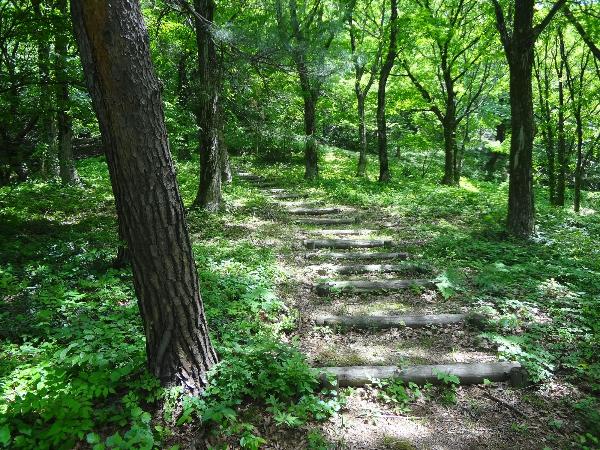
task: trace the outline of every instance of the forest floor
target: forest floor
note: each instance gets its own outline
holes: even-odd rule
[[[266,187],[238,176],[224,191],[226,209],[216,215],[189,210],[188,219],[206,313],[221,362],[216,383],[199,402],[188,404],[177,418],[166,406],[157,412],[153,406],[159,398],[168,406],[169,397],[145,371],[144,338],[129,270],[112,268],[117,241],[114,205],[103,158],[90,158],[77,162],[85,186],[76,188],[59,187],[52,182],[36,181],[0,188],[0,386],[0,445],[17,448],[83,448],[87,443],[122,448],[201,448],[206,445],[255,448],[476,449],[600,448],[600,411],[597,395],[600,390],[600,250],[596,242],[600,232],[600,194],[586,193],[582,215],[548,206],[541,187],[537,194],[538,230],[535,238],[524,243],[503,235],[507,185],[462,178],[460,187],[439,186],[437,172],[422,179],[419,165],[392,159],[393,180],[385,185],[377,184],[374,163],[366,179],[355,178],[355,154],[330,149],[324,152],[319,181],[309,183],[302,180],[303,164],[262,162],[250,157],[234,157],[236,170],[254,173],[274,184]],[[447,381],[444,386],[416,386],[382,382],[366,387],[320,391],[306,366],[406,365],[517,360],[526,367],[534,384],[519,390],[501,382],[469,387]],[[382,251],[410,253],[406,265],[417,264],[419,270],[396,274],[334,275],[328,250],[307,250],[304,238],[366,239],[380,237],[400,243]],[[460,325],[357,331],[315,325],[317,314],[382,315],[472,312],[485,314],[485,326]],[[429,278],[437,286],[392,292],[318,294],[315,285],[329,279]],[[336,217],[359,219],[351,225],[300,225],[287,210],[303,204],[342,208]],[[185,205],[192,203],[197,187],[197,161],[178,162],[178,176]],[[326,228],[375,230],[356,235],[317,232]],[[307,196],[287,203],[274,188]],[[208,426],[200,431],[198,416]]]

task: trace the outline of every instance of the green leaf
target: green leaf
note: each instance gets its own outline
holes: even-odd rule
[[[11,434],[9,426],[6,424],[1,426],[0,427],[0,444],[4,445],[8,445],[9,441],[10,443]]]

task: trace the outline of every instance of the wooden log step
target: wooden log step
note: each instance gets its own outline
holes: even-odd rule
[[[282,188],[268,188],[270,189],[266,189],[266,191],[272,194],[277,194],[286,193],[286,189]]]
[[[306,239],[302,241],[306,248],[310,249],[329,248],[343,249],[358,248],[366,248],[389,247],[393,246],[393,240],[367,240],[345,239]]]
[[[402,327],[416,328],[434,325],[451,325],[465,322],[470,316],[467,314],[437,314],[435,315],[409,315],[387,316],[346,316],[320,315],[315,318],[315,324],[322,326],[340,326],[348,328],[369,329],[404,328]]]
[[[235,175],[237,175],[237,177],[248,180],[255,180],[255,181],[264,179],[263,178],[263,177],[247,172],[239,172]]]
[[[311,230],[311,232],[318,234],[344,235],[364,235],[378,232],[378,230],[368,229],[320,229],[318,230]]]
[[[406,383],[412,382],[421,385],[428,383],[441,384],[437,374],[443,373],[457,376],[461,385],[482,384],[485,379],[497,382],[508,381],[514,386],[524,386],[527,378],[524,368],[517,362],[492,362],[490,363],[460,363],[436,365],[418,365],[401,368],[397,366],[367,366],[333,367],[319,368],[319,376],[323,384],[331,386],[327,376],[333,376],[339,387],[358,387],[373,383],[373,379],[401,380]]]
[[[313,225],[347,225],[356,223],[359,220],[356,218],[301,218],[296,220],[296,223],[302,224]]]
[[[301,194],[287,193],[284,193],[280,194],[276,194],[271,196],[271,198],[280,200],[297,199],[306,198],[308,194]]]
[[[391,280],[383,280],[373,281],[359,280],[337,281],[331,281],[320,283],[316,286],[316,291],[318,295],[327,295],[334,291],[343,292],[349,291],[356,292],[368,292],[388,290],[398,291],[406,289],[412,286],[419,286],[434,287],[435,285],[431,280],[419,279],[395,280]]]
[[[275,187],[279,185],[279,183],[275,181],[267,181],[257,180],[253,183],[255,187],[262,188],[270,188]]]
[[[366,253],[358,252],[339,252],[329,253],[315,252],[306,254],[306,257],[321,257],[329,259],[342,260],[367,261],[368,260],[404,260],[410,257],[409,253],[395,252],[388,253],[380,252],[370,252]]]
[[[311,266],[310,268],[318,272],[331,272],[341,274],[356,274],[379,273],[404,273],[408,272],[423,273],[430,272],[425,267],[414,264],[357,264],[355,265],[333,265]]]
[[[299,215],[322,215],[339,213],[341,210],[338,208],[324,207],[322,208],[291,208],[287,210],[290,214]]]

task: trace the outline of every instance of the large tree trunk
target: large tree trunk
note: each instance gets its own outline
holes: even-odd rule
[[[511,133],[511,143],[509,161],[509,191],[507,225],[507,229],[510,234],[521,237],[528,237],[532,235],[535,229],[534,206],[534,198],[532,174],[532,155],[534,135],[534,127],[532,81],[532,75],[534,48],[533,13],[534,15],[533,1],[528,0],[522,4],[517,4],[514,13],[514,25],[513,34],[509,48],[508,59],[510,75]]]
[[[521,0],[514,3],[512,34],[508,30],[499,0],[493,0],[496,17],[496,23],[509,65],[510,79],[511,129],[512,127],[509,175],[509,193],[507,223],[507,230],[510,234],[520,237],[529,237],[535,232],[534,199],[532,172],[532,156],[534,133],[532,78],[534,47],[536,39],[564,4],[566,0],[557,0],[542,21],[534,27],[533,23],[535,4],[534,0]]]
[[[218,60],[210,23],[212,23],[216,6],[213,0],[194,0],[194,7],[197,14],[206,20],[201,20],[198,16],[194,16],[198,54],[198,77],[200,88],[197,112],[197,119],[200,130],[200,182],[194,205],[209,211],[216,211],[220,208],[222,199],[221,190],[221,170],[218,131],[219,75]]]
[[[118,213],[131,254],[135,290],[144,326],[149,370],[166,386],[180,386],[188,393],[197,394],[207,385],[206,372],[218,360],[211,344],[199,291],[198,279],[181,200],[169,149],[159,85],[150,60],[148,34],[144,24],[139,2],[130,0],[116,0],[111,2],[71,0],[71,11],[87,84],[99,122]]]
[[[387,146],[387,140],[386,105],[386,86],[389,75],[393,67],[396,56],[397,42],[397,20],[398,16],[397,5],[397,0],[391,0],[390,31],[389,44],[385,60],[381,68],[378,81],[377,112],[377,131],[378,145],[379,167],[380,165],[379,182],[389,181],[391,177],[389,169]]]
[[[533,46],[521,51],[515,48],[510,66],[511,131],[512,129],[509,163],[509,196],[507,226],[509,233],[517,236],[528,237],[534,232],[535,223],[534,214],[534,198],[532,176],[532,154],[534,134],[534,127],[532,93],[532,68]]]
[[[59,172],[62,183],[66,185],[79,185],[80,181],[75,164],[73,156],[73,139],[72,120],[69,110],[69,92],[68,77],[66,68],[68,37],[65,30],[61,30],[56,34],[55,43],[56,58],[55,62],[56,92],[57,111]],[[67,16],[67,0],[58,0],[57,5],[59,11],[62,17]]]
[[[365,95],[361,92],[359,82],[355,90],[356,91],[359,125],[358,129],[359,137],[359,159],[357,171],[357,176],[361,177],[365,176],[367,163],[367,137],[366,133],[365,110]]]

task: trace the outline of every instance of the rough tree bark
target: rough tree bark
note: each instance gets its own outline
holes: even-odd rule
[[[391,0],[390,6],[391,10],[390,21],[390,31],[388,47],[385,59],[380,70],[378,82],[377,111],[376,115],[377,120],[378,155],[379,157],[379,181],[384,182],[389,181],[391,177],[389,168],[387,146],[387,127],[385,110],[386,108],[386,89],[387,81],[393,67],[397,54],[398,15],[397,0]]]
[[[194,202],[194,206],[210,211],[217,211],[220,207],[222,202],[221,185],[221,158],[219,146],[219,124],[218,113],[220,77],[220,73],[215,43],[211,28],[216,6],[214,0],[194,0],[194,21],[198,53],[198,80],[199,84],[198,103],[196,112],[197,120],[200,131],[200,179],[199,188]]]
[[[71,12],[87,84],[99,122],[119,218],[122,222],[126,240],[131,253],[134,284],[146,336],[146,347],[149,369],[166,386],[181,386],[186,393],[199,394],[206,385],[206,372],[217,360],[210,340],[200,295],[197,273],[189,239],[183,207],[170,154],[159,87],[150,59],[148,35],[137,0],[116,0],[109,3],[99,0],[80,1],[71,0]]]
[[[72,120],[69,110],[69,87],[66,66],[68,40],[67,29],[57,33],[55,39],[55,50],[56,54],[54,67],[56,82],[57,125],[58,137],[58,150],[59,172],[62,183],[66,185],[80,185],[80,179],[75,164],[73,156],[73,139]],[[57,5],[58,10],[62,17],[67,16],[67,0],[58,0]]]
[[[507,29],[502,8],[497,0],[493,0],[496,16],[496,23],[505,52],[509,67],[510,80],[511,128],[512,132],[509,165],[509,189],[507,229],[510,234],[520,237],[530,237],[534,232],[535,228],[533,183],[532,174],[532,156],[534,133],[534,123],[532,93],[532,72],[535,40],[564,4],[566,0],[558,0],[540,23],[534,27],[533,23],[535,0],[515,0],[512,33]]]

